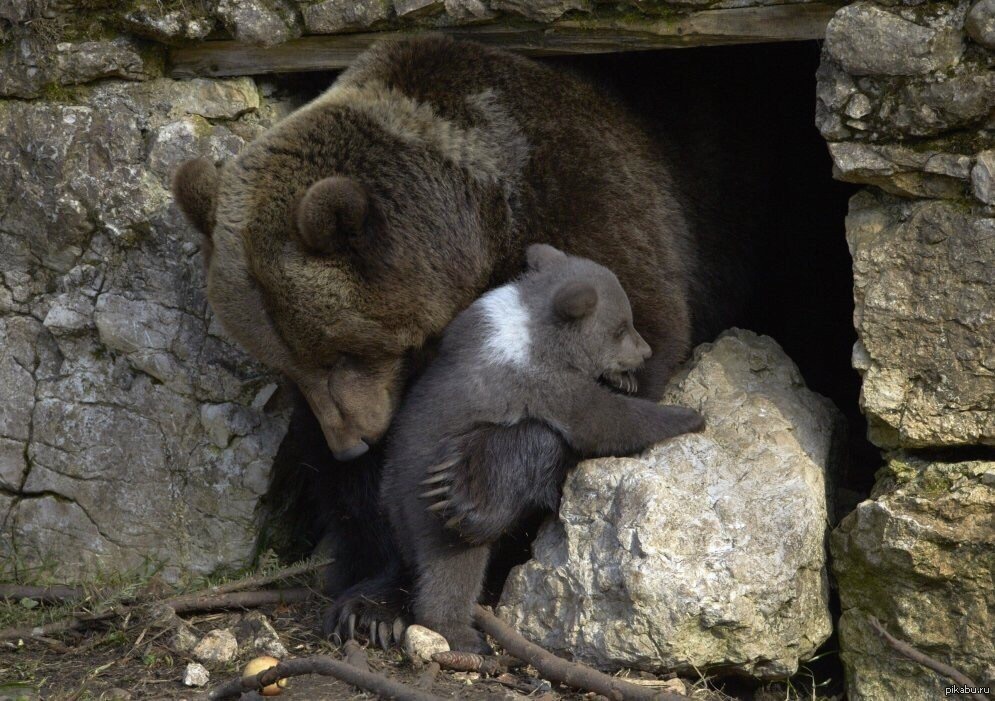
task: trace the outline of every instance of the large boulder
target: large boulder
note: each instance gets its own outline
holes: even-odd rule
[[[854,319],[858,334],[853,363],[863,376],[861,403],[869,421],[869,438],[879,446],[917,448],[995,443],[995,318],[990,311],[995,307],[995,218],[960,202],[937,200],[902,200],[866,191],[852,197],[846,224],[848,241],[853,258],[855,305]]]
[[[213,321],[205,299],[199,235],[185,225],[168,192],[168,180],[176,160],[202,154],[218,159],[228,156],[279,115],[273,106],[262,105],[256,84],[248,78],[222,81],[105,81],[54,101],[0,101],[0,388],[0,580],[22,566],[53,577],[74,578],[131,570],[150,562],[165,565],[167,574],[202,573],[249,564],[256,548],[259,499],[268,489],[270,471],[289,419],[274,396],[278,378],[252,362],[228,340]]]
[[[870,617],[876,617],[893,636],[910,643],[921,651],[962,671],[977,683],[991,687],[995,679],[995,588],[991,585],[995,564],[995,461],[939,462],[898,455],[881,471],[870,499],[860,504],[832,533],[831,548],[843,612],[840,622],[840,639],[849,701],[932,701],[947,696],[943,690],[954,683],[891,650],[869,626]]]
[[[826,483],[840,441],[841,417],[831,402],[807,389],[796,367],[772,339],[736,329],[697,349],[687,371],[673,382],[664,400],[700,409],[708,421],[704,433],[679,437],[632,458],[607,458],[583,462],[567,479],[558,517],[543,525],[533,547],[534,559],[512,571],[502,596],[500,615],[537,643],[604,668],[700,670],[715,667],[762,677],[790,676],[830,635],[825,545],[828,522]]]

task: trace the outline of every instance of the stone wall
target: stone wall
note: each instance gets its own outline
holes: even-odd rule
[[[855,279],[855,325],[859,334],[852,362],[863,378],[862,407],[869,423],[869,439],[886,451],[887,463],[870,498],[844,519],[832,537],[833,564],[843,609],[839,633],[850,701],[904,698],[914,701],[941,698],[950,681],[891,652],[868,626],[876,616],[890,633],[960,669],[980,685],[995,683],[995,649],[992,644],[995,604],[991,578],[995,559],[995,292],[995,1],[954,3],[854,3],[839,10],[829,24],[818,80],[817,124],[828,142],[837,178],[870,186],[852,199],[846,225]]]
[[[257,542],[258,499],[268,488],[271,466],[290,417],[275,395],[279,379],[253,363],[221,334],[206,305],[199,236],[183,222],[167,191],[171,172],[182,159],[201,154],[224,159],[291,108],[272,88],[247,78],[177,81],[164,77],[161,49],[126,38],[86,41],[37,3],[0,5],[7,39],[0,54],[0,279],[0,577],[76,579],[162,566],[168,575],[199,574],[251,564]]]

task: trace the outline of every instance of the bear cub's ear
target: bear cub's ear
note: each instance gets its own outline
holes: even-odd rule
[[[526,256],[528,267],[532,270],[536,271],[541,270],[551,265],[564,262],[567,258],[566,254],[554,247],[546,244],[532,244],[527,249]]]
[[[597,289],[588,282],[574,280],[561,285],[554,294],[553,307],[556,314],[562,319],[569,321],[579,320],[589,315],[595,309],[598,299]]]
[[[311,186],[300,201],[297,210],[297,230],[304,245],[316,253],[327,253],[360,235],[363,229],[368,210],[368,197],[361,185],[348,177],[334,176],[319,181]]]
[[[215,220],[216,197],[218,184],[218,172],[214,164],[206,158],[199,158],[184,162],[176,171],[172,180],[171,189],[180,208],[189,221],[203,234],[210,237],[214,228]]]

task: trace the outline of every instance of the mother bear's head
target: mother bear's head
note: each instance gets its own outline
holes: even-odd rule
[[[338,459],[356,458],[384,433],[398,401],[408,355],[436,334],[492,281],[498,259],[508,258],[510,221],[508,184],[525,159],[521,138],[490,92],[471,95],[443,111],[378,78],[374,60],[344,73],[328,92],[288,117],[219,168],[203,158],[184,163],[174,176],[173,191],[184,214],[208,238],[208,301],[228,332],[258,360],[286,374],[299,386],[319,420],[330,448]]]

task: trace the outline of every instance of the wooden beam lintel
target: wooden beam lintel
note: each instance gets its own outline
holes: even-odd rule
[[[532,56],[608,53],[666,48],[821,39],[828,21],[839,5],[815,2],[693,12],[674,19],[601,19],[560,21],[550,25],[530,24],[487,24],[436,30],[458,38],[470,39]],[[170,75],[175,78],[221,77],[334,70],[345,68],[372,43],[381,39],[408,36],[419,30],[328,35],[312,35],[267,48],[248,45],[233,41],[214,41],[172,49],[170,53]]]

